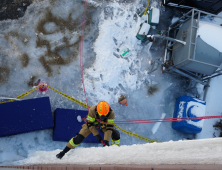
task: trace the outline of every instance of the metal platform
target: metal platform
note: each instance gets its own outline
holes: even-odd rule
[[[164,58],[164,62],[159,62],[163,68],[163,72],[173,71],[178,73],[195,81],[204,85],[207,85],[207,81],[208,79],[222,74],[221,65],[219,60],[217,63],[212,63],[210,58],[203,57],[198,53],[198,49],[201,49],[199,44],[203,44],[200,39],[196,34],[199,27],[200,17],[204,15],[210,15],[212,18],[217,17],[222,19],[222,17],[218,16],[205,12],[195,9],[191,10],[169,26],[166,37],[169,37],[177,40],[184,41],[185,44],[175,41],[171,41],[170,39],[166,38],[166,42]],[[209,47],[210,52],[214,53],[213,48]],[[183,31],[183,27],[187,28],[186,31]],[[220,61],[222,58],[219,58]]]

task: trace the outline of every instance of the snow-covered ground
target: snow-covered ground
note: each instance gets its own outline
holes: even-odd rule
[[[149,61],[163,56],[164,50],[163,42],[159,41],[154,44],[143,44],[135,37],[142,19],[136,15],[137,10],[147,5],[147,0],[111,1],[89,0],[88,3],[86,16],[83,54],[84,62],[84,76],[87,98],[89,105],[94,105],[101,100],[107,100],[116,113],[116,120],[155,119],[163,117],[172,118],[176,98],[183,95],[196,96],[192,91],[182,91],[188,87],[187,80],[177,75],[161,74],[161,68],[149,75],[150,67]],[[82,1],[74,0],[35,0],[27,9],[25,16],[17,20],[0,21],[0,97],[15,97],[31,89],[33,83],[39,79],[48,83],[52,87],[81,101],[85,102],[80,73],[79,48],[81,24],[84,5]],[[164,142],[160,144],[145,144],[146,142],[121,132],[121,147],[100,148],[101,144],[81,144],[79,148],[70,152],[60,163],[72,163],[75,158],[75,163],[85,164],[84,159],[88,153],[97,153],[102,157],[107,150],[113,154],[105,154],[105,158],[113,157],[117,153],[126,153],[134,158],[134,161],[120,155],[111,162],[99,162],[104,163],[136,163],[148,163],[158,158],[157,162],[151,163],[181,163],[180,155],[184,155],[184,160],[191,155],[196,157],[197,151],[203,153],[197,161],[202,164],[204,159],[212,163],[219,163],[220,154],[212,154],[221,151],[221,139],[187,141],[187,139],[197,139],[212,138],[214,133],[218,136],[218,131],[214,130],[213,125],[217,119],[204,120],[203,132],[195,136],[181,133],[173,130],[171,122],[156,124],[121,125],[121,128],[138,134],[147,138]],[[52,129],[0,138],[0,165],[8,165],[30,163],[59,163],[55,156],[67,143],[52,141]],[[221,115],[222,105],[218,104],[222,91],[220,84],[222,84],[222,77],[218,77],[211,80],[206,96],[206,115]],[[45,96],[49,96],[53,112],[57,108],[61,108],[85,110],[87,109],[65,98],[51,90],[46,94],[34,92],[23,99]],[[161,12],[160,23],[157,29],[165,30],[178,15],[172,11],[160,6],[161,0],[152,0],[149,5],[159,8]],[[124,93],[128,99],[128,106],[123,106],[118,103],[118,97]],[[130,54],[126,57],[120,57],[121,49],[128,49]],[[157,90],[151,95],[147,90],[154,86]],[[209,150],[212,155],[209,160],[205,153]],[[200,85],[198,90],[200,96],[203,91]],[[166,156],[176,160],[167,161]],[[95,148],[82,148],[91,146]],[[220,20],[210,22],[222,22]],[[171,141],[186,140],[178,142]],[[139,161],[140,155],[143,159]]]
[[[208,116],[218,115],[222,115],[222,106],[220,100],[221,102],[222,96],[222,90],[221,86],[222,82],[222,76],[220,76],[211,79],[209,84],[210,86],[207,91],[206,94],[206,98],[205,100],[207,104],[206,105],[206,110],[205,115]],[[220,131],[215,131],[215,130],[212,125],[213,125],[219,120],[217,119],[207,119],[209,120],[204,120],[204,123],[203,128],[201,133],[197,134],[197,138],[200,139],[204,138],[207,136],[209,137],[219,136]]]
[[[62,160],[58,160],[54,155],[58,153],[61,150],[56,150],[48,152],[44,151],[38,151],[30,155],[27,159],[20,161],[21,164],[221,164],[222,152],[221,142],[222,144],[222,138],[215,138],[213,139],[201,139],[197,140],[177,141],[172,141],[160,143],[149,143],[141,145],[124,145],[119,147],[117,146],[106,147],[79,148],[71,151],[66,155],[64,156]]]

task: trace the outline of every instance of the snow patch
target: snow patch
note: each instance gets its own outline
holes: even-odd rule
[[[220,52],[222,52],[222,47],[221,43],[222,37],[222,27],[218,25],[212,23],[201,21],[199,23],[199,28],[197,32],[197,36],[200,36],[201,39],[211,46],[215,48]]]
[[[82,120],[81,121],[81,116],[79,115],[78,114],[77,119],[80,123]]]
[[[221,144],[222,140],[221,138],[213,138],[211,139],[198,140],[172,141],[160,143],[149,143],[141,145],[133,145],[129,146],[125,145],[120,146],[100,147],[83,148],[79,147],[75,149],[68,152],[61,160],[57,159],[55,155],[59,153],[62,150],[56,150],[47,152],[45,151],[38,151],[28,156],[30,157],[18,163],[23,164],[85,164],[147,164],[221,164],[222,150]]]
[[[197,83],[196,87],[199,95],[199,98],[203,99],[204,95],[203,97],[204,93],[204,85],[200,84],[201,83]]]
[[[152,133],[155,134],[159,127],[162,122],[159,122],[155,123],[155,124],[152,129]],[[165,113],[162,113],[162,115],[160,119],[164,119],[166,115]]]
[[[173,17],[172,22],[171,20],[171,24],[172,24],[178,20],[180,18],[178,17]]]
[[[105,15],[104,10],[100,16],[99,31],[99,35],[94,44],[94,51],[96,54],[96,59],[92,67],[85,70],[85,84],[87,93],[93,93],[98,100],[106,100],[110,104],[116,103],[118,101],[114,100],[118,96],[123,92],[123,88],[133,91],[139,88],[142,83],[140,82],[145,80],[146,72],[144,71],[140,71],[139,60],[136,60],[137,56],[137,51],[141,51],[141,47],[138,43],[139,41],[135,37],[139,29],[140,22],[136,22],[133,17],[129,17],[126,23],[126,18],[129,16],[133,16],[135,11],[129,11],[130,6],[129,6],[115,2],[112,5],[113,13],[115,20],[110,18],[106,19],[103,19]],[[121,53],[123,48],[129,51],[127,57],[116,57],[115,53]],[[145,77],[139,80],[138,74],[143,75]],[[122,15],[118,12],[121,8]],[[114,95],[116,97],[110,97]],[[112,90],[116,89],[117,91]],[[88,96],[89,98],[92,96]]]

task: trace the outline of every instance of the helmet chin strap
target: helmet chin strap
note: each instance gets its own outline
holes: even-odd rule
[[[101,116],[100,117],[101,120],[105,120],[107,117],[103,115]]]

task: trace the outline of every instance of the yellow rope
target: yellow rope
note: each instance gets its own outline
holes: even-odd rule
[[[140,139],[148,142],[151,143],[155,142],[160,143],[159,141],[152,140],[139,135],[125,130],[120,128],[119,126],[115,125],[114,126],[125,133],[127,133],[129,135],[136,137]],[[84,103],[76,99],[61,92],[47,85],[49,88],[60,94],[66,98],[86,108],[87,108],[87,105]],[[37,87],[27,92],[20,95],[21,96],[19,96],[15,98],[20,99],[24,97],[34,91],[40,87]],[[2,103],[11,102],[15,100],[7,100],[9,101],[1,102],[0,104]]]
[[[148,1],[148,5],[145,10],[144,13],[145,16],[147,12],[149,7],[149,0]]]

